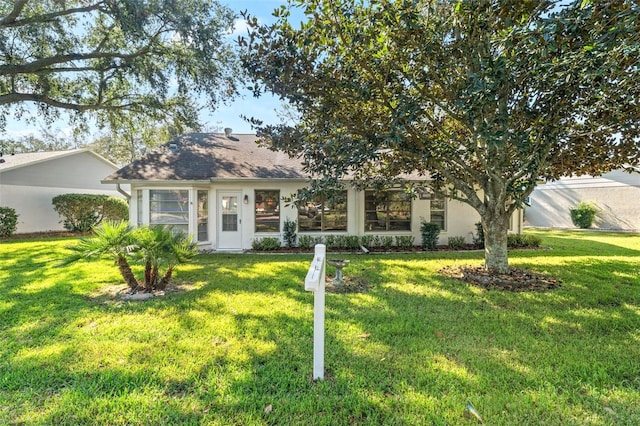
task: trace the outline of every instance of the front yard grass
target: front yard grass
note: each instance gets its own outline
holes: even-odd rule
[[[366,293],[326,294],[326,381],[312,382],[313,294],[303,290],[303,281],[312,255],[253,255],[211,254],[197,256],[195,263],[179,267],[174,279],[191,289],[142,302],[123,301],[104,293],[106,289],[122,282],[116,267],[110,261],[82,262],[55,269],[74,239],[8,240],[0,243],[0,424],[77,424],[344,425],[437,425],[478,424],[462,415],[469,400],[489,425],[640,425],[640,239],[639,235],[559,231],[527,231],[539,235],[551,250],[511,251],[510,265],[549,274],[563,280],[561,288],[543,293],[490,292],[437,274],[444,266],[482,263],[482,252],[346,255],[352,262],[343,272],[369,285]]]

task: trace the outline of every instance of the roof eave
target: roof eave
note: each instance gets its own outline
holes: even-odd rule
[[[141,184],[156,185],[160,184],[165,185],[199,185],[213,183],[249,183],[267,181],[295,181],[306,182],[310,180],[304,177],[288,178],[261,178],[254,177],[250,178],[213,178],[201,180],[187,180],[165,179],[161,180],[139,179],[105,179],[101,180],[101,184]]]

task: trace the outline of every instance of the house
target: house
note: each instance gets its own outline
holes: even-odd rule
[[[545,183],[535,188],[530,197],[530,207],[525,208],[525,224],[529,226],[565,228],[575,228],[571,220],[569,210],[581,201],[596,203],[599,210],[594,226],[601,229],[622,230],[640,230],[640,174],[640,170],[635,169],[630,173],[622,169],[618,169],[596,177],[586,175],[566,177],[562,178],[557,181]]]
[[[57,195],[71,193],[84,193],[123,196],[113,185],[109,188],[100,183],[102,177],[117,170],[117,166],[92,151],[85,149],[78,149],[67,151],[43,152],[13,154],[3,153],[0,159],[0,206],[14,208],[18,214],[17,233],[24,233],[63,230],[61,219],[53,208],[52,199]]]
[[[350,187],[331,202],[318,199],[301,206],[288,205],[282,199],[305,187],[309,181],[299,159],[291,159],[286,154],[258,146],[255,135],[235,135],[229,134],[187,134],[179,137],[106,177],[103,184],[131,184],[130,219],[133,224],[165,224],[192,234],[203,249],[226,250],[232,251],[250,249],[254,239],[265,237],[281,237],[284,222],[288,219],[297,222],[298,235],[358,235],[413,236],[417,245],[421,242],[420,227],[421,221],[435,222],[441,225],[440,244],[446,244],[450,236],[463,236],[470,243],[479,217],[472,208],[460,202],[429,196],[418,199],[409,198],[401,189],[378,193],[374,191],[357,191]],[[519,232],[521,228],[521,214],[516,214],[513,221],[513,228]]]

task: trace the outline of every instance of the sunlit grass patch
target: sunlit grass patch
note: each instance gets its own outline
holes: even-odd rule
[[[561,278],[562,287],[543,293],[509,293],[482,289],[438,274],[444,266],[482,264],[482,252],[345,255],[351,262],[343,273],[367,284],[367,292],[326,295],[326,381],[312,382],[313,294],[304,291],[303,280],[312,255],[200,255],[193,263],[179,266],[174,280],[182,289],[141,303],[118,299],[121,278],[111,261],[82,262],[56,269],[73,239],[2,242],[0,284],[0,423],[53,424],[292,424],[474,424],[463,416],[467,401],[471,401],[487,424],[639,424],[640,395],[640,280],[637,275],[640,243],[638,235],[534,230],[550,249],[512,251],[510,264]]]

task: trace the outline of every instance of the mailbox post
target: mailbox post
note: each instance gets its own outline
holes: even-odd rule
[[[305,279],[305,290],[314,292],[314,337],[313,360],[313,380],[324,380],[324,341],[325,303],[325,268],[326,246],[318,243],[315,247],[315,254]]]

